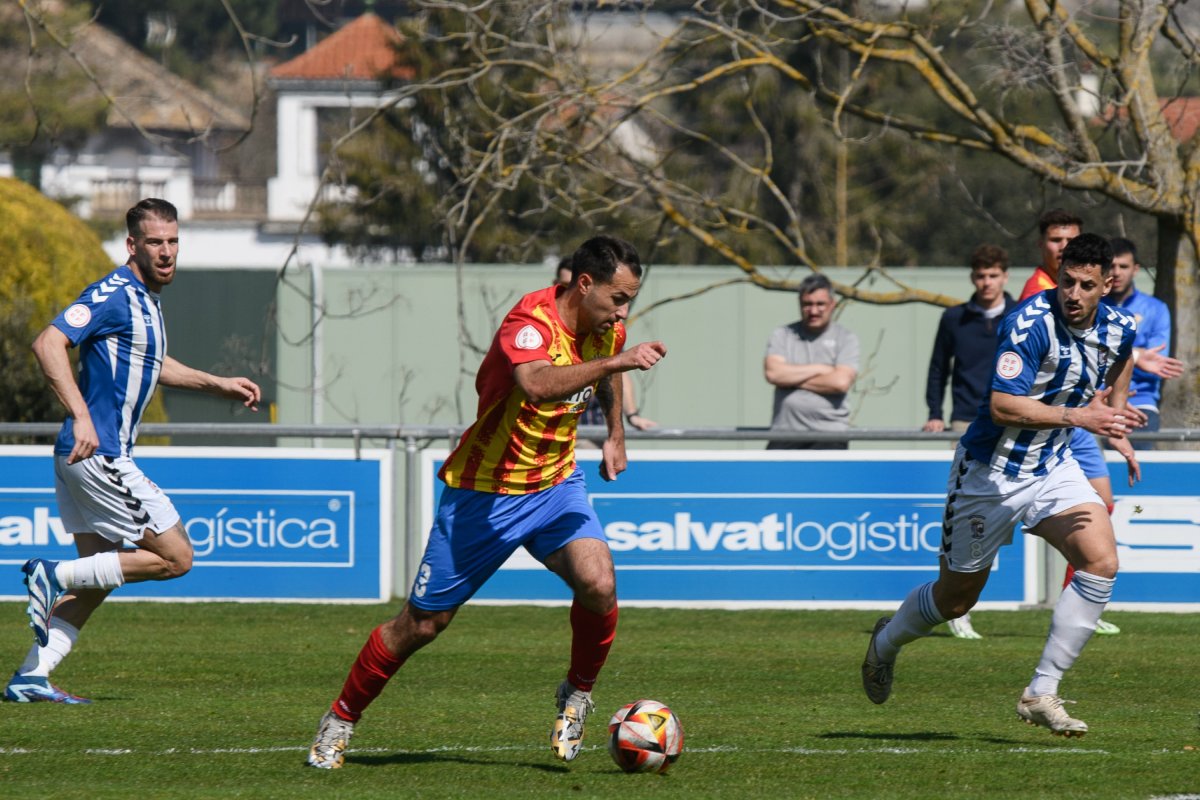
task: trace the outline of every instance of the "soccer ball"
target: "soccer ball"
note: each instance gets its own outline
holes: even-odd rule
[[[626,772],[665,772],[680,756],[683,746],[683,730],[677,717],[667,706],[654,700],[642,699],[620,708],[609,721],[608,749],[615,763]]]

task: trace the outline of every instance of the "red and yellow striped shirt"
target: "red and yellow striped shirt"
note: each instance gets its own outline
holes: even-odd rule
[[[570,398],[533,405],[515,382],[513,371],[519,364],[542,360],[562,367],[620,353],[626,338],[624,326],[618,322],[604,334],[589,334],[579,339],[559,318],[555,299],[558,288],[553,286],[526,295],[506,315],[480,367],[476,381],[479,403],[477,419],[468,429],[438,474],[448,486],[495,493],[526,494],[549,488],[568,478],[575,466],[574,449],[578,420],[595,390],[595,385],[585,387]]]
[[[1036,294],[1047,289],[1052,289],[1057,287],[1057,283],[1040,265],[1027,281],[1024,286],[1021,294],[1019,300],[1023,301]]]

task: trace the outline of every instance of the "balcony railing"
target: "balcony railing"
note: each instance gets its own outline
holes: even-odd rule
[[[91,216],[96,217],[123,217],[128,209],[145,197],[163,197],[166,193],[166,181],[149,181],[136,179],[108,178],[92,180],[91,207]]]
[[[255,183],[237,182],[218,179],[205,179],[193,178],[193,216],[199,219],[254,219],[265,220],[267,215],[267,189],[265,181]]]
[[[267,215],[267,182],[238,182],[229,180],[192,178],[192,219],[266,220]],[[92,180],[91,211],[92,217],[119,217],[143,197],[166,197],[168,184],[164,181],[150,181],[131,178],[106,178]]]

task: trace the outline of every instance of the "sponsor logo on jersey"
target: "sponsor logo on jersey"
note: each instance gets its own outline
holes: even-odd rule
[[[1020,375],[1023,369],[1023,361],[1019,355],[1012,351],[1006,351],[997,359],[996,372],[1001,378],[1008,379],[1012,379]]]
[[[526,325],[517,332],[515,339],[515,346],[520,349],[525,349],[532,350],[540,348],[543,344],[543,338],[540,332],[532,325]]]
[[[86,305],[77,303],[71,306],[64,312],[63,317],[67,324],[74,328],[84,328],[90,321],[92,316],[90,310]]]

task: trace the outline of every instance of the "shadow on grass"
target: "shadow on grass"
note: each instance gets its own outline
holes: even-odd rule
[[[375,756],[371,755],[347,756],[346,763],[367,766],[415,765],[437,763],[453,763],[477,766],[492,766],[508,769],[515,767],[537,770],[552,773],[566,773],[571,770],[567,765],[524,762],[514,762],[492,759],[482,759],[448,753],[399,753]]]

